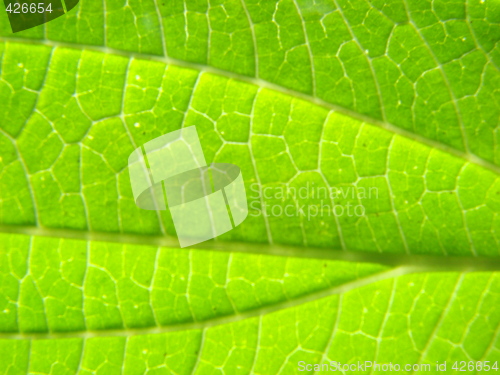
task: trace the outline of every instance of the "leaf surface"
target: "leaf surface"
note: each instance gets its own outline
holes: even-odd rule
[[[496,1],[443,2],[401,1],[294,1],[164,2],[107,0],[101,3],[83,1],[64,17],[13,36],[4,17],[0,17],[0,182],[0,372],[8,374],[121,374],[164,373],[297,374],[299,361],[317,363],[366,361],[433,364],[447,360],[450,374],[453,361],[500,361],[498,256],[500,249],[500,150],[496,142],[500,115],[500,7]],[[195,124],[208,162],[236,163],[243,172],[251,215],[236,229],[195,249],[178,249],[171,214],[140,210],[134,203],[127,168],[128,155],[136,148],[165,133]]]

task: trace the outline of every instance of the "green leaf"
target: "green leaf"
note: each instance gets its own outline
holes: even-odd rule
[[[12,35],[0,4],[0,231],[0,374],[144,374],[224,373],[231,374],[297,374],[299,361],[316,363],[369,361],[433,365],[446,361],[449,374],[454,361],[500,361],[499,266],[500,240],[500,149],[497,145],[500,114],[500,4],[495,1],[342,0],[326,1],[281,0],[277,2],[112,0],[97,3],[84,0],[68,14],[41,26]],[[230,162],[242,168],[251,214],[238,228],[194,249],[179,249],[170,213],[139,210],[133,199],[127,167],[128,156],[136,148],[163,134],[195,124],[208,162]]]

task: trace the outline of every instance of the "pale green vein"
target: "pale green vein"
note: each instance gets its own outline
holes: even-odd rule
[[[321,107],[341,113],[364,122],[372,124],[389,131],[433,148],[438,149],[490,170],[500,175],[500,166],[479,157],[472,153],[462,151],[404,129],[388,122],[381,121],[359,113],[350,109],[333,104],[317,97],[312,96],[274,84],[259,78],[254,78],[205,65],[185,61],[169,57],[164,57],[123,51],[107,47],[103,47],[87,45],[76,46],[70,43],[49,41],[47,40],[33,40],[18,38],[12,38],[0,37],[0,42],[11,42],[25,44],[40,44],[55,48],[68,48],[81,50],[82,49],[132,58],[162,62],[166,64],[170,64],[197,70],[203,72],[210,73],[236,80],[246,82],[261,87],[266,88],[313,103]]]
[[[474,256],[438,256],[434,255],[377,253],[327,248],[307,247],[273,244],[264,244],[245,242],[223,241],[209,241],[198,245],[192,248],[212,251],[233,252],[291,257],[296,257],[326,259],[356,262],[362,262],[383,264],[396,267],[415,267],[422,271],[493,271],[500,270],[500,257]],[[0,225],[0,232],[25,235],[93,241],[148,245],[162,247],[179,248],[178,242],[175,237],[103,232],[90,232],[68,229],[45,228],[36,226]]]
[[[326,289],[316,292],[310,293],[300,297],[271,305],[261,307],[251,310],[226,316],[214,318],[199,322],[193,322],[157,327],[93,330],[66,332],[46,332],[24,333],[16,333],[0,332],[0,339],[27,339],[31,340],[42,339],[82,338],[86,339],[96,337],[127,337],[136,335],[155,334],[188,330],[193,330],[204,329],[265,315],[297,306],[323,298],[330,296],[343,294],[347,292],[376,282],[393,278],[421,271],[418,267],[409,267],[399,267],[392,269]]]

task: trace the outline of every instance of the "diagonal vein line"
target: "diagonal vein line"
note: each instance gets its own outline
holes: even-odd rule
[[[314,62],[314,57],[311,48],[311,43],[309,42],[309,38],[306,27],[306,23],[302,13],[298,4],[296,0],[292,0],[299,16],[301,21],[302,30],[304,37],[305,43],[308,53],[311,69],[312,94],[314,98],[316,95],[316,78]]]
[[[385,109],[382,98],[379,81],[378,80],[372,62],[372,60],[366,52],[363,56],[369,67],[370,71],[377,94],[382,118],[385,122],[386,116]],[[340,5],[337,0],[333,0],[334,4],[338,9],[339,14],[341,17],[353,41],[355,42],[361,52],[363,50],[363,46],[359,41],[353,29],[346,18],[342,9]]]
[[[205,346],[206,330],[207,329],[203,328],[201,334],[200,344],[198,350],[198,352],[195,364],[192,369],[191,374],[196,374],[197,371],[200,363],[202,360],[202,354]]]
[[[336,336],[336,332],[337,332],[340,321],[342,310],[343,296],[342,293],[339,297],[336,315],[334,323],[332,325],[332,329],[331,331],[329,340],[324,348],[322,357],[319,363],[321,364],[326,363],[327,360],[330,359],[329,354],[334,340]],[[316,373],[315,369],[312,375],[313,375],[317,374]]]
[[[440,329],[444,320],[446,318],[450,308],[455,300],[457,296],[457,291],[459,290],[464,278],[463,274],[458,277],[453,289],[450,294],[450,296],[443,310],[442,311],[438,321],[435,326],[428,338],[427,342],[425,346],[421,352],[419,359],[414,363],[422,364],[429,349],[433,341]]]
[[[205,330],[209,328],[234,322],[266,315],[275,312],[299,306],[323,298],[344,293],[380,281],[413,273],[420,270],[414,267],[399,267],[387,271],[375,274],[340,285],[329,288],[293,299],[278,303],[271,306],[265,306],[245,312],[227,316],[219,317],[199,322],[194,322],[158,327],[134,328],[102,330],[79,331],[71,332],[46,332],[24,333],[0,333],[0,339],[30,339],[28,340],[47,339],[78,338],[87,339],[98,337],[126,337],[140,335],[158,334],[188,330]]]
[[[421,41],[428,51],[440,73],[444,81],[447,90],[450,96],[459,124],[465,149],[466,152],[470,152],[470,149],[466,131],[463,122],[463,120],[458,101],[452,89],[447,75],[441,63],[438,59],[432,48],[428,42],[421,33],[421,29],[417,26],[412,17],[411,11],[409,9],[408,0],[403,0],[404,7],[411,25]]]
[[[250,31],[252,36],[252,40],[254,51],[255,61],[254,59],[255,69],[255,77],[259,78],[259,55],[258,50],[257,41],[254,24],[252,21],[250,14],[246,5],[245,0],[240,0],[241,2],[242,7],[246,15],[247,20],[248,20]]]
[[[233,252],[304,258],[327,259],[350,262],[362,262],[382,264],[390,266],[414,266],[426,271],[500,271],[500,256],[482,256],[472,257],[468,254],[461,256],[452,256],[409,254],[405,254],[402,248],[400,254],[390,253],[378,253],[346,249],[311,247],[303,247],[287,245],[226,241],[208,241],[191,248],[210,251]],[[179,248],[179,244],[176,238],[166,235],[148,235],[101,232],[90,232],[68,229],[54,229],[32,226],[0,225],[0,232],[14,234],[93,241],[146,245],[160,247]]]
[[[86,50],[116,55],[131,58],[155,61],[179,66],[225,77],[248,83],[301,99],[327,109],[336,111],[347,115],[353,118],[379,127],[404,137],[455,156],[492,171],[500,176],[500,166],[495,164],[472,153],[459,150],[437,141],[425,137],[407,130],[388,122],[379,120],[344,107],[331,103],[319,98],[287,88],[281,86],[259,78],[251,77],[206,65],[186,61],[174,58],[123,51],[106,47],[102,47],[89,45],[82,45],[78,46],[74,44],[62,42],[56,42],[44,40],[34,40],[19,38],[10,38],[0,37],[0,42],[10,43],[31,44],[35,43],[45,45],[54,48],[67,48],[79,50],[85,49]]]
[[[168,51],[167,47],[165,31],[164,32],[164,27],[162,15],[158,4],[160,2],[155,0],[154,2],[155,8],[155,12],[157,13],[159,25],[160,30],[158,31],[161,33],[162,53],[164,55],[168,55]]]

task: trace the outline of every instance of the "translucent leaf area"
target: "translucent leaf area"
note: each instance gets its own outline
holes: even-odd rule
[[[278,374],[325,373],[329,371],[300,370],[299,364],[358,363],[432,364],[447,362],[447,374],[455,361],[500,363],[500,13],[498,0],[272,0],[189,1],[139,0],[81,0],[75,8],[49,23],[13,34],[2,2],[0,6],[0,374],[133,374]],[[134,201],[128,166],[129,154],[160,135],[195,125],[207,163],[231,163],[242,169],[250,214],[240,226],[216,239],[181,250],[170,211],[141,210]],[[366,369],[346,374],[382,374],[388,372]]]

